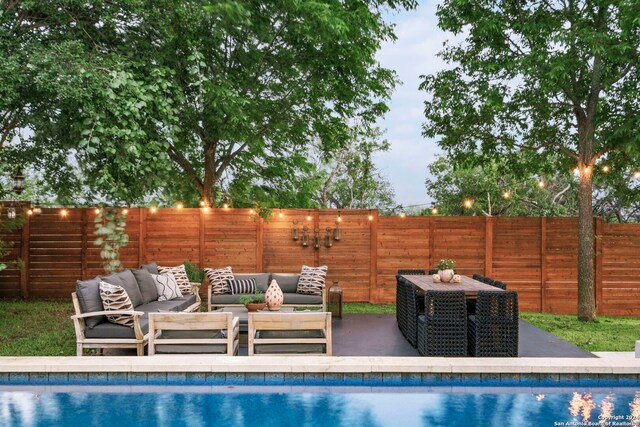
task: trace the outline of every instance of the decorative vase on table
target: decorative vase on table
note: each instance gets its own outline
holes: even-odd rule
[[[438,270],[438,274],[440,277],[441,281],[447,283],[451,282],[455,274],[453,269],[446,269],[444,270]]]
[[[283,293],[276,280],[272,280],[270,284],[265,293],[265,301],[269,310],[272,311],[279,311],[283,303]]]

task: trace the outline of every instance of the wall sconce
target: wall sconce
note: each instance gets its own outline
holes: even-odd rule
[[[314,247],[317,251],[320,247],[320,237],[319,235],[320,231],[317,227],[315,230],[314,228]]]
[[[303,227],[302,241],[302,245],[303,247],[307,247],[309,242],[308,227],[306,226]]]
[[[325,240],[324,243],[326,248],[331,248],[333,244],[332,233],[332,231],[330,227],[327,227],[326,230]]]
[[[295,219],[291,222],[293,222],[294,226],[292,229],[292,238],[295,242],[296,241],[299,239],[299,230],[297,226],[298,222],[299,221]]]

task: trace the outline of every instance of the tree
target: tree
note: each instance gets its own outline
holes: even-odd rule
[[[570,173],[566,171],[544,177],[544,187],[539,187],[540,177],[522,177],[509,170],[507,163],[498,159],[490,161],[482,165],[465,168],[456,168],[444,157],[440,157],[427,168],[432,177],[426,180],[427,193],[434,201],[434,205],[438,210],[438,214],[445,215],[523,216],[568,216],[577,214],[577,197],[575,193],[577,183]],[[471,201],[472,205],[468,207],[464,206],[465,199]]]
[[[477,162],[481,158],[503,156],[514,161],[512,155],[522,150],[533,150],[537,155],[537,162],[529,163],[530,167],[540,167],[549,155],[564,154],[567,168],[578,167],[580,172],[578,189],[579,225],[578,274],[578,319],[595,320],[593,211],[592,207],[592,182],[598,160],[614,157],[625,166],[640,157],[640,136],[636,131],[640,123],[640,70],[638,66],[640,39],[640,3],[633,1],[591,0],[516,2],[509,0],[491,0],[486,2],[445,0],[438,10],[439,27],[465,37],[461,43],[447,46],[440,54],[453,68],[425,77],[421,85],[431,98],[425,103],[424,135],[428,137],[442,136],[439,143],[449,154],[454,162]]]

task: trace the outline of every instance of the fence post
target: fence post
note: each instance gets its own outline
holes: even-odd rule
[[[603,300],[603,285],[602,281],[603,265],[603,257],[602,253],[603,249],[603,240],[604,228],[603,219],[599,217],[595,217],[595,261],[594,287],[596,307],[596,314],[605,314],[599,312],[602,308]]]
[[[541,272],[540,275],[540,296],[541,300],[540,303],[540,309],[542,313],[546,312],[546,308],[545,304],[546,298],[545,291],[546,269],[546,237],[547,221],[546,217],[541,217],[540,230],[541,230],[540,259]]]
[[[86,281],[87,277],[86,273],[87,269],[87,255],[88,247],[87,249],[88,239],[88,227],[87,208],[81,208],[82,233],[81,238],[81,279]]]
[[[315,230],[319,230],[320,226],[320,217],[319,219],[320,214],[319,210],[315,208],[314,217],[314,232],[313,236],[315,236]],[[323,245],[321,244],[319,249],[316,250],[313,246],[313,239],[311,245],[314,251],[314,266],[318,267],[319,266],[320,254],[320,250],[322,249]]]
[[[199,209],[199,252],[198,265],[200,269],[204,269],[205,257],[205,215],[203,209]]]
[[[434,257],[435,243],[434,233],[435,227],[435,217],[429,216],[429,254],[429,264],[427,270],[435,268],[436,262]]]
[[[487,216],[485,218],[485,269],[484,275],[487,277],[492,277],[493,246],[493,240],[494,218],[495,217]]]
[[[377,287],[378,262],[377,256],[378,234],[378,210],[372,210],[370,214],[372,218],[370,222],[370,268],[369,301],[371,303],[378,303],[380,299],[379,290]],[[372,302],[372,289],[375,290],[374,294],[374,299]]]
[[[28,214],[22,228],[21,239],[21,246],[20,259],[22,260],[23,264],[20,269],[20,283],[21,295],[23,299],[29,299],[29,279],[30,247],[30,226],[31,218]],[[25,211],[30,209],[30,203],[26,203],[24,206]]]
[[[261,273],[264,269],[264,220],[260,215],[256,213],[256,220],[255,218],[256,226],[256,271]]]
[[[138,257],[138,264],[141,265],[146,264],[146,232],[147,228],[146,221],[147,208],[138,208],[139,214],[139,234]]]

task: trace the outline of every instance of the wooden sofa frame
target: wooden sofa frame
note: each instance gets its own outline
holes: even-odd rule
[[[155,355],[155,345],[169,345],[174,344],[178,345],[199,344],[226,344],[227,348],[226,355],[237,355],[239,350],[239,318],[233,317],[233,313],[189,313],[184,312],[180,313],[149,313],[149,330],[148,353],[149,357]],[[205,330],[227,330],[227,338],[161,338],[161,332],[164,330],[184,331]]]
[[[266,344],[324,344],[326,351],[323,355],[332,356],[332,341],[331,312],[325,312],[269,313],[253,313],[248,313],[248,356],[261,356],[262,354],[255,354],[255,345]],[[324,338],[256,338],[256,331],[273,331],[284,330],[288,331],[297,330],[322,330],[324,334]],[[299,355],[294,353],[287,353],[287,355]]]
[[[144,312],[138,311],[103,311],[82,313],[76,292],[72,292],[72,298],[75,314],[70,318],[73,320],[76,336],[76,356],[83,356],[84,350],[86,348],[102,349],[107,348],[135,348],[138,356],[144,356],[144,347],[148,344],[149,334],[144,334],[140,325],[140,317],[144,315]],[[132,314],[134,322],[133,327],[135,338],[89,338],[85,337],[85,318],[102,315],[115,315],[118,314]],[[188,312],[199,311],[201,304],[201,298],[199,294],[199,288],[201,284],[192,282],[191,285],[197,301],[183,311]]]

